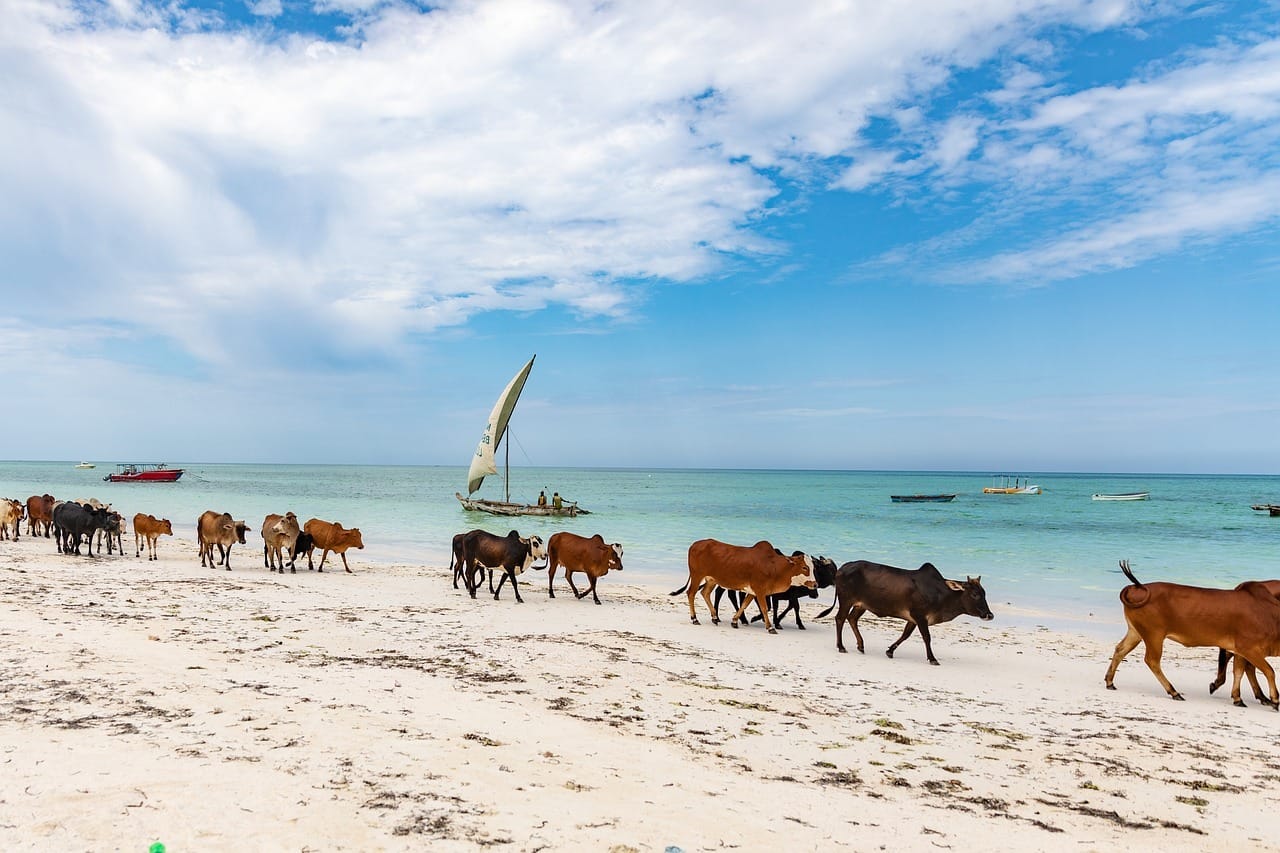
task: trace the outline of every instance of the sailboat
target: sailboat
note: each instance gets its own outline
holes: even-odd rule
[[[560,506],[523,504],[511,501],[509,479],[510,467],[509,456],[510,442],[506,447],[504,501],[498,501],[471,497],[480,487],[485,477],[497,473],[495,453],[507,431],[508,423],[534,363],[536,354],[513,378],[500,395],[491,412],[485,429],[470,464],[468,475],[468,496],[454,492],[465,511],[480,511],[496,515],[576,516],[590,513],[573,502],[564,501]]]

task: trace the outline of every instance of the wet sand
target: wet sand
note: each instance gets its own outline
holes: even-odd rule
[[[1002,622],[998,593],[989,590],[996,622],[957,621],[934,628],[939,667],[929,666],[916,636],[890,660],[882,653],[901,631],[901,621],[864,619],[867,655],[836,653],[831,619],[816,620],[820,602],[806,601],[806,632],[789,619],[779,634],[689,622],[685,600],[615,573],[600,581],[601,606],[571,596],[562,578],[549,600],[545,572],[528,572],[523,604],[453,590],[446,565],[373,565],[351,551],[352,575],[333,570],[274,576],[262,568],[260,544],[235,547],[231,572],[201,568],[192,543],[162,537],[158,563],[128,557],[80,558],[57,555],[50,539],[0,542],[0,630],[6,650],[0,682],[0,837],[6,849],[142,850],[159,840],[170,850],[666,850],[974,849],[1058,850],[1280,848],[1274,815],[1280,796],[1280,715],[1253,702],[1244,710],[1209,692],[1213,652],[1167,646],[1165,669],[1188,701],[1169,701],[1136,652],[1120,667],[1115,692],[1101,683],[1114,643],[1123,632],[1116,603],[1114,638]]]

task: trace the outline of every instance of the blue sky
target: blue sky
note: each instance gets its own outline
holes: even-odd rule
[[[1047,0],[760,3],[516,0],[428,3],[375,0],[0,0],[0,351],[11,458],[466,464],[497,392],[532,353],[539,357],[512,428],[521,465],[1280,473],[1280,288],[1280,7],[1273,3]]]

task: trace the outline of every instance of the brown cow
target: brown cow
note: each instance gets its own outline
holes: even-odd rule
[[[564,575],[576,597],[581,599],[590,592],[596,604],[601,604],[596,593],[597,580],[612,570],[623,570],[622,558],[623,548],[620,543],[606,543],[599,534],[586,538],[570,532],[558,532],[551,536],[547,544],[547,565],[549,577],[549,597],[555,598],[553,586],[557,566],[564,566]],[[571,578],[574,572],[581,572],[589,576],[590,588],[579,592]]]
[[[1120,561],[1121,570],[1132,583],[1119,593],[1128,629],[1126,635],[1117,645],[1105,677],[1106,689],[1114,689],[1114,675],[1122,659],[1140,643],[1146,646],[1145,662],[1172,699],[1184,699],[1163,674],[1160,664],[1163,643],[1167,637],[1187,647],[1214,646],[1236,653],[1232,698],[1234,704],[1241,707],[1240,684],[1246,662],[1251,663],[1266,676],[1270,690],[1270,705],[1280,711],[1280,698],[1273,669],[1266,656],[1280,654],[1280,600],[1260,582],[1246,582],[1231,590],[1214,589],[1159,582],[1145,585],[1138,581],[1125,561]]]
[[[1233,652],[1220,648],[1218,660],[1218,670],[1214,681],[1209,684],[1209,692],[1212,694],[1226,682],[1226,664],[1235,656]],[[1244,666],[1245,674],[1249,681],[1255,696],[1260,703],[1269,704],[1260,687],[1256,677],[1256,670],[1254,666],[1246,662]],[[1280,598],[1280,580],[1269,580],[1260,582],[1272,594]]]
[[[220,554],[219,565],[223,565],[230,571],[229,557],[231,548],[235,543],[245,544],[245,534],[247,527],[244,521],[235,521],[229,513],[219,513],[209,510],[201,515],[197,523],[197,535],[202,568],[206,563],[210,569],[215,567],[213,552],[214,546],[218,547]]]
[[[737,628],[740,618],[752,601],[756,601],[768,633],[777,633],[766,612],[765,603],[767,596],[780,594],[797,585],[816,590],[811,557],[801,553],[788,557],[763,540],[750,547],[727,544],[713,539],[704,539],[691,544],[688,554],[689,578],[685,587],[670,593],[675,596],[687,590],[687,594],[691,623],[698,624],[695,605],[695,595],[700,589],[714,624],[720,623],[710,596],[716,585],[746,593],[731,622],[732,628]]]
[[[12,540],[18,542],[21,523],[25,515],[25,506],[19,501],[14,499],[0,498],[0,539],[7,539],[12,529]]]
[[[344,554],[349,547],[364,549],[360,528],[345,529],[340,523],[324,521],[313,517],[305,523],[303,530],[312,537],[314,548],[322,549],[322,557],[317,571],[323,571],[323,565],[327,554],[331,551],[341,556],[346,571],[352,574]],[[310,554],[308,554],[309,569],[313,567]]]
[[[51,538],[52,532],[53,510],[56,499],[51,495],[45,494],[41,496],[32,496],[27,499],[28,534],[40,537],[42,528],[44,538]]]
[[[296,515],[291,511],[284,515],[270,514],[265,517],[261,533],[264,540],[264,566],[275,572],[278,559],[280,573],[284,574],[285,554],[289,553],[289,566],[291,573],[296,573],[295,560],[293,556],[298,536],[301,531]]]
[[[135,536],[135,557],[140,557],[141,551],[141,545],[144,540],[148,546],[148,561],[158,560],[157,548],[159,535],[173,535],[171,523],[169,519],[157,519],[149,514],[138,513],[134,516],[133,525]]]

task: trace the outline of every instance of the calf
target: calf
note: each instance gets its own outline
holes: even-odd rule
[[[290,511],[284,515],[270,514],[264,518],[261,534],[264,541],[264,566],[274,573],[278,560],[280,573],[284,574],[286,552],[290,553],[289,566],[291,573],[296,573],[296,564],[293,555],[295,549],[297,538],[301,531],[296,515]]]
[[[305,554],[308,558],[309,566],[311,562],[311,557],[314,547],[314,541],[309,533],[302,531],[298,535],[293,546],[290,550],[290,556],[291,562],[295,562],[301,556]]]
[[[902,618],[907,621],[903,633],[885,652],[891,659],[895,651],[918,626],[925,648],[928,661],[933,665],[939,664],[932,651],[929,626],[950,621],[960,615],[971,615],[986,621],[995,618],[988,606],[980,578],[969,578],[963,583],[944,578],[933,564],[925,562],[918,570],[910,570],[864,561],[855,561],[841,565],[835,583],[837,595],[836,637],[838,652],[846,652],[842,639],[843,626],[847,620],[855,635],[859,653],[865,652],[863,640],[857,622],[868,610],[877,616]],[[829,608],[819,614],[819,619],[830,612]]]
[[[832,586],[835,581],[837,567],[833,560],[824,556],[813,556],[815,588],[811,589],[802,585],[793,586],[781,594],[768,596],[767,603],[771,609],[773,623],[776,628],[782,629],[781,619],[794,609],[797,626],[800,630],[805,630],[801,617],[799,606],[800,597],[818,598],[818,590]],[[713,594],[714,605],[717,610],[722,597],[726,591],[723,587],[718,587]],[[731,589],[728,593],[735,607],[739,605],[739,594]],[[779,614],[778,607],[781,601],[787,601],[786,607]],[[762,617],[758,614],[750,618],[752,623],[760,621]],[[804,552],[796,551],[793,556],[803,555]]]
[[[303,528],[311,537],[314,547],[322,550],[322,556],[319,567],[315,570],[322,572],[325,559],[330,551],[340,555],[347,574],[351,572],[344,553],[351,547],[364,549],[360,528],[345,529],[341,523],[324,521],[313,517],[307,521]],[[308,554],[309,568],[313,567]]]
[[[229,559],[231,548],[235,543],[246,544],[245,534],[248,528],[245,522],[234,520],[229,513],[218,513],[207,509],[197,521],[197,536],[202,568],[207,564],[210,569],[215,567],[213,552],[215,545],[219,550],[220,557],[216,565],[224,565],[227,571],[231,570]]]
[[[1231,590],[1214,589],[1159,582],[1145,585],[1138,581],[1125,561],[1120,561],[1121,570],[1132,583],[1121,590],[1120,597],[1128,627],[1126,635],[1117,645],[1105,677],[1106,689],[1114,689],[1114,675],[1121,661],[1140,643],[1145,645],[1145,662],[1172,699],[1184,699],[1164,675],[1160,663],[1164,640],[1169,638],[1187,647],[1214,646],[1236,654],[1232,697],[1234,705],[1243,706],[1239,686],[1247,663],[1252,664],[1266,676],[1270,690],[1269,705],[1280,711],[1280,698],[1273,669],[1267,660],[1267,656],[1280,654],[1280,600],[1262,582],[1246,582]]]
[[[152,515],[139,513],[134,516],[133,523],[135,538],[135,557],[140,557],[141,551],[141,545],[144,539],[148,547],[148,561],[158,560],[157,547],[159,535],[173,535],[171,523],[169,519],[157,519]]]
[[[569,532],[558,532],[551,536],[547,544],[547,560],[549,597],[555,598],[553,586],[557,566],[564,566],[564,575],[576,597],[581,600],[589,592],[597,605],[601,604],[596,593],[597,580],[612,570],[623,571],[622,557],[624,549],[620,543],[606,543],[598,533],[589,539]],[[587,574],[590,584],[589,588],[579,592],[571,576],[576,572]]]
[[[477,572],[486,568],[493,570],[502,569],[503,573],[495,591],[493,584],[493,571],[489,575],[489,587],[495,600],[499,599],[502,587],[509,577],[517,603],[524,603],[519,591],[516,577],[530,567],[534,561],[545,557],[546,553],[541,538],[535,535],[525,538],[512,529],[504,538],[478,529],[466,534],[463,539],[464,577],[471,597],[475,599],[478,586]]]

